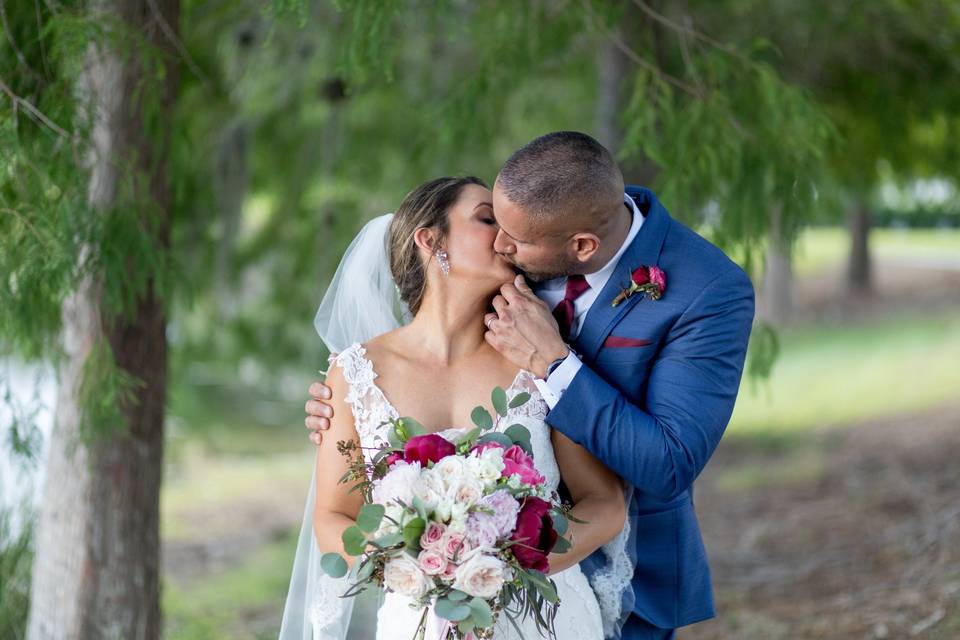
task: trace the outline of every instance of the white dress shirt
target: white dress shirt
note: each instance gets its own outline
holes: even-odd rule
[[[574,317],[571,324],[570,337],[574,338],[579,334],[584,318],[612,275],[620,258],[637,235],[644,221],[644,217],[637,207],[633,199],[625,193],[624,200],[633,213],[631,225],[625,240],[614,256],[599,271],[583,275],[590,287],[574,301]],[[582,363],[572,350],[563,362],[545,379],[535,379],[535,383],[550,409],[555,406],[580,369]],[[537,296],[553,309],[564,299],[567,277],[562,277],[544,282],[536,291]]]

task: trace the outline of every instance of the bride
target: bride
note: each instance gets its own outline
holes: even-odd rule
[[[341,534],[354,523],[363,496],[338,480],[348,471],[348,460],[337,451],[337,441],[357,441],[367,452],[386,441],[385,422],[389,417],[412,416],[429,430],[451,438],[470,424],[471,409],[489,402],[490,392],[497,385],[507,390],[508,398],[525,391],[532,398],[502,421],[503,426],[520,422],[530,429],[535,465],[554,491],[562,478],[573,504],[569,527],[572,546],[567,552],[549,556],[550,571],[561,601],[554,622],[558,640],[600,640],[620,613],[618,592],[599,601],[578,563],[604,544],[612,565],[620,560],[625,518],[624,490],[619,478],[581,447],[543,422],[548,410],[528,370],[518,370],[485,341],[484,313],[502,285],[516,277],[512,267],[492,249],[498,228],[493,214],[491,192],[479,178],[437,178],[411,191],[394,214],[370,221],[348,250],[318,312],[317,327],[332,353],[327,382],[333,393],[334,418],[317,458],[280,635],[281,640],[344,639],[354,598],[338,597],[347,589],[351,575],[336,580],[321,574],[318,556],[335,551],[354,562],[343,550]],[[377,612],[376,640],[411,640],[421,616],[408,598],[387,589]],[[501,614],[493,635],[497,640],[538,638],[532,619],[516,620],[522,634]],[[438,635],[441,620],[432,615],[428,638]]]

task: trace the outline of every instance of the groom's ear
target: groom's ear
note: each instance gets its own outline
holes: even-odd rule
[[[574,234],[571,240],[573,251],[577,258],[581,263],[589,261],[596,253],[600,247],[600,239],[594,234],[586,232]]]

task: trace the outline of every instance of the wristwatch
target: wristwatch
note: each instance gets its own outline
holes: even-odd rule
[[[573,349],[567,344],[568,353],[556,359],[549,364],[546,370],[545,381],[553,372],[553,371],[563,363],[571,353],[575,353]]]

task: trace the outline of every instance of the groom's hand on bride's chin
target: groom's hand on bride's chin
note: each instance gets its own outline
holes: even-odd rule
[[[544,377],[549,363],[568,354],[568,349],[562,338],[556,321],[547,305],[536,296],[520,275],[513,282],[503,285],[501,292],[493,301],[495,312],[487,314],[484,320],[488,330],[485,335],[487,342],[517,366],[527,369],[539,377]]]
[[[305,409],[308,415],[305,420],[305,425],[310,433],[310,440],[317,445],[322,444],[322,432],[330,428],[330,420],[333,416],[333,409],[327,403],[331,396],[330,389],[322,382],[318,381],[311,384],[308,389],[311,399],[306,402]]]

